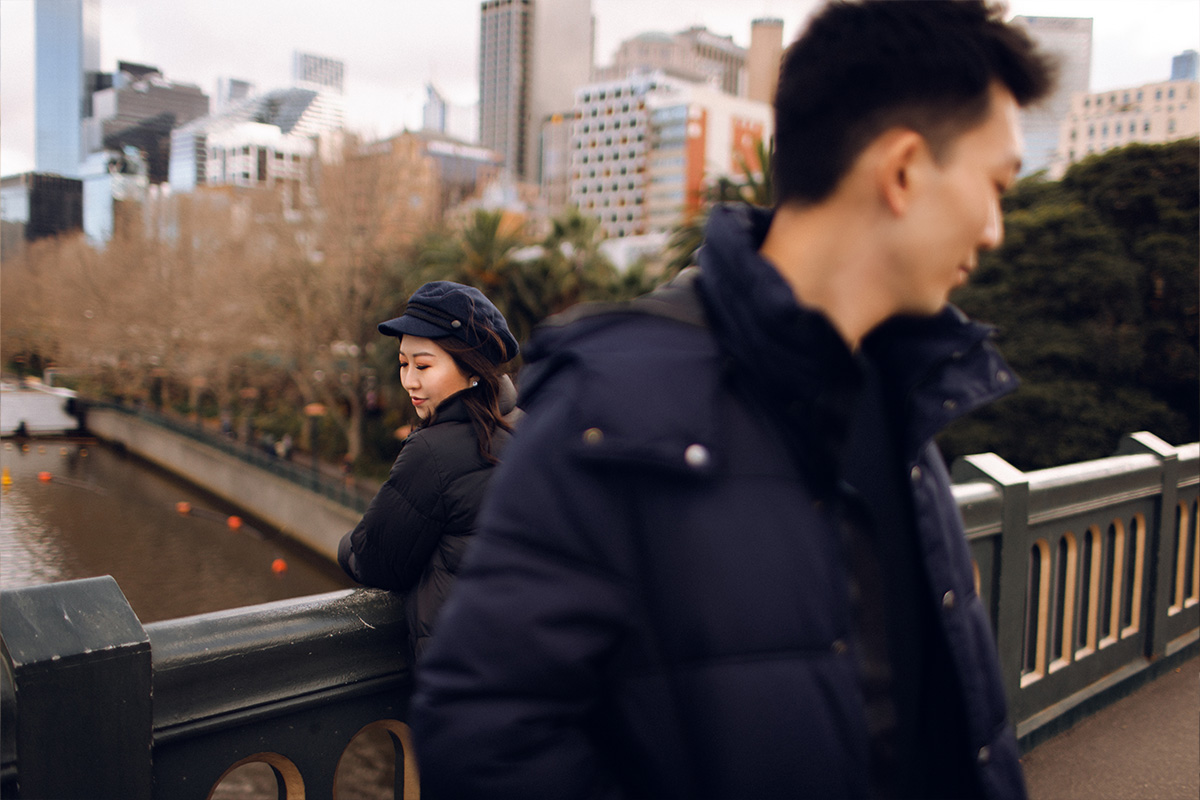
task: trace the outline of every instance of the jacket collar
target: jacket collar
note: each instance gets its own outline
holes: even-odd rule
[[[430,424],[437,424],[450,421],[463,422],[471,422],[469,411],[462,399],[464,393],[472,390],[468,388],[452,395],[445,400],[437,407],[434,419]],[[509,375],[502,375],[499,382],[498,404],[502,415],[508,416],[516,409],[517,391]]]
[[[861,377],[853,354],[824,314],[799,305],[781,273],[757,252],[771,223],[772,212],[742,205],[714,207],[699,258],[702,273],[697,284],[721,346],[756,392],[779,398],[785,406],[799,402],[807,407],[813,426],[835,436],[844,428]],[[933,317],[896,317],[884,323],[864,340],[862,352],[879,369],[893,403],[902,403],[909,453],[913,453],[952,420],[1015,389],[1017,380],[990,342],[991,329],[968,320],[957,308],[950,306]]]

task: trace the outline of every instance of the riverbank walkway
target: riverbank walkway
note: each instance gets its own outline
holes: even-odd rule
[[[1034,747],[1022,760],[1031,800],[1196,800],[1200,795],[1200,656],[1182,663],[1130,694],[1082,720],[1069,729]]]

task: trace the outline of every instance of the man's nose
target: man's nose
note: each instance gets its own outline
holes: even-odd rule
[[[988,250],[993,250],[999,247],[1003,240],[1004,232],[1003,213],[998,199],[991,207],[988,220],[983,232],[980,243],[981,249]]]

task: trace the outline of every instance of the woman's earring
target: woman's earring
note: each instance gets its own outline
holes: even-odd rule
[[[471,383],[471,387],[473,388],[478,386],[480,380],[476,379],[472,379]]]

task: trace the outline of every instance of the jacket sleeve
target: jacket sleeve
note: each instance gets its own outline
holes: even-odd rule
[[[435,546],[442,527],[438,512],[442,491],[440,474],[428,442],[418,434],[407,441],[393,465],[389,477],[372,500],[365,514],[356,527],[341,539],[338,549],[338,562],[353,579],[368,586],[405,591],[417,582]]]
[[[555,391],[549,405],[527,414],[497,471],[480,517],[480,530],[419,669],[410,715],[424,787],[437,796],[505,798],[595,798],[612,792],[611,779],[585,726],[588,715],[595,712],[600,695],[602,663],[618,642],[629,617],[628,587],[619,574],[623,559],[611,549],[624,537],[616,530],[624,513],[602,473],[591,472],[572,457],[569,444],[571,392]]]

